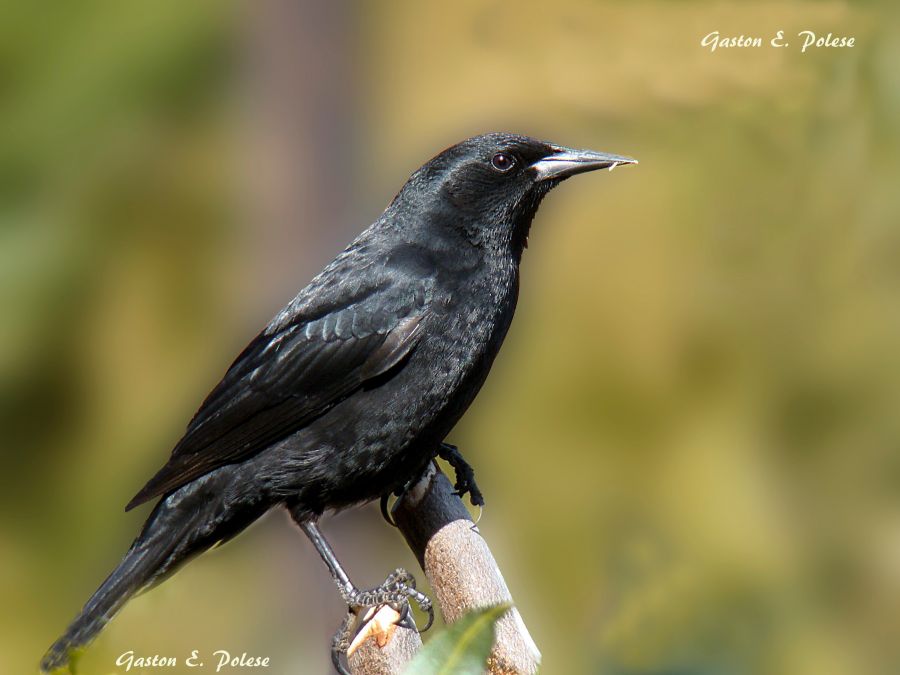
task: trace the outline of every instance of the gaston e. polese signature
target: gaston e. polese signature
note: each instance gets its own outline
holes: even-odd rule
[[[754,36],[722,36],[719,31],[713,31],[701,38],[700,45],[714,52],[720,49],[743,48],[760,48],[766,44],[774,48],[789,48],[791,44],[786,36],[784,30],[778,30],[766,43],[762,37]],[[802,54],[812,49],[853,48],[857,39],[853,36],[836,36],[830,32],[823,36],[809,30],[803,30],[796,34],[800,42],[800,50]]]
[[[210,662],[210,666],[214,666],[215,672],[218,673],[224,669],[268,668],[270,664],[270,657],[250,656],[245,653],[234,656],[226,650],[217,650],[212,653],[213,658]],[[180,664],[178,657],[161,655],[141,656],[136,656],[132,649],[121,654],[116,660],[115,665],[124,667],[125,672],[129,672],[134,668],[140,669],[155,668],[163,669],[176,667]],[[191,655],[182,660],[186,668],[203,668],[205,664],[198,650],[192,650]]]

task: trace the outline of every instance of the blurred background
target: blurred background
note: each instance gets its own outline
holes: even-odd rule
[[[900,672],[900,18],[887,2],[600,2],[333,3],[322,0],[1,3],[0,30],[0,672],[34,673],[41,655],[124,552],[149,509],[123,514],[124,504],[164,461],[196,407],[240,349],[293,294],[383,209],[411,171],[446,145],[487,130],[513,130],[565,144],[636,156],[641,166],[575,179],[549,197],[533,226],[517,318],[483,393],[450,438],[474,465],[488,503],[481,525],[543,655],[545,673],[861,675]],[[194,562],[162,586],[130,603],[81,660],[81,673],[118,674],[114,659],[125,651],[186,657],[192,649],[270,656],[275,674],[328,672],[328,645],[344,609],[311,545],[275,512],[239,538]],[[399,535],[368,506],[325,519],[324,528],[359,585],[375,585],[398,564],[419,571]],[[698,44],[705,34],[772,36],[778,29],[857,36],[855,48],[708,50]]]

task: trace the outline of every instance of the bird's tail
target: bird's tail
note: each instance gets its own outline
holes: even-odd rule
[[[130,598],[162,580],[190,558],[233,536],[262,513],[259,509],[224,504],[220,493],[207,484],[212,476],[207,476],[173,493],[159,503],[145,524],[142,531],[120,563],[95,592],[62,636],[48,649],[41,662],[41,672],[49,673],[68,666],[73,653],[89,644]]]
[[[52,672],[67,665],[74,651],[87,645],[126,602],[132,596],[147,584],[159,562],[158,557],[147,551],[141,551],[134,545],[121,562],[91,597],[75,620],[70,625],[66,631],[49,649],[41,661],[42,672]]]

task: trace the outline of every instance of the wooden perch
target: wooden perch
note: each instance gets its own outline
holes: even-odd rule
[[[347,653],[349,665],[353,675],[396,675],[403,672],[406,665],[423,645],[419,633],[413,630],[397,627],[396,622],[400,619],[400,615],[393,607],[383,606],[376,612],[371,612],[362,628],[351,643]]]
[[[445,621],[450,624],[471,610],[501,603],[512,603],[512,597],[492,554],[450,482],[436,465],[432,465],[417,483],[392,507],[391,514],[428,578]],[[496,624],[497,639],[489,661],[489,672],[493,675],[532,675],[537,672],[541,656],[517,609],[513,608]],[[366,652],[357,651],[350,661],[353,675],[371,674],[394,675],[402,672],[403,665],[417,647],[406,642],[412,631],[398,630],[379,649],[373,640],[366,640]],[[370,669],[370,661],[390,664],[378,669]]]

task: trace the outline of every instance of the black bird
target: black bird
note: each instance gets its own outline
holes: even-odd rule
[[[420,474],[437,454],[453,453],[443,441],[482,387],[512,320],[519,288],[519,265],[533,218],[543,197],[560,182],[578,173],[636,162],[632,158],[562,147],[515,134],[493,133],[468,139],[446,150],[415,171],[384,213],[301,291],[240,354],[194,416],[167,462],[127,505],[126,510],[161,497],[129,551],[42,660],[45,672],[67,664],[72,650],[86,645],[133,594],[162,580],[190,558],[234,536],[274,506],[284,505],[324,557],[346,602],[354,607],[408,596],[429,607],[408,576],[390,577],[380,592],[361,592],[351,583],[315,524],[322,512],[365,502],[399,490]],[[458,454],[450,454],[461,478],[457,487],[481,501],[468,467]]]

